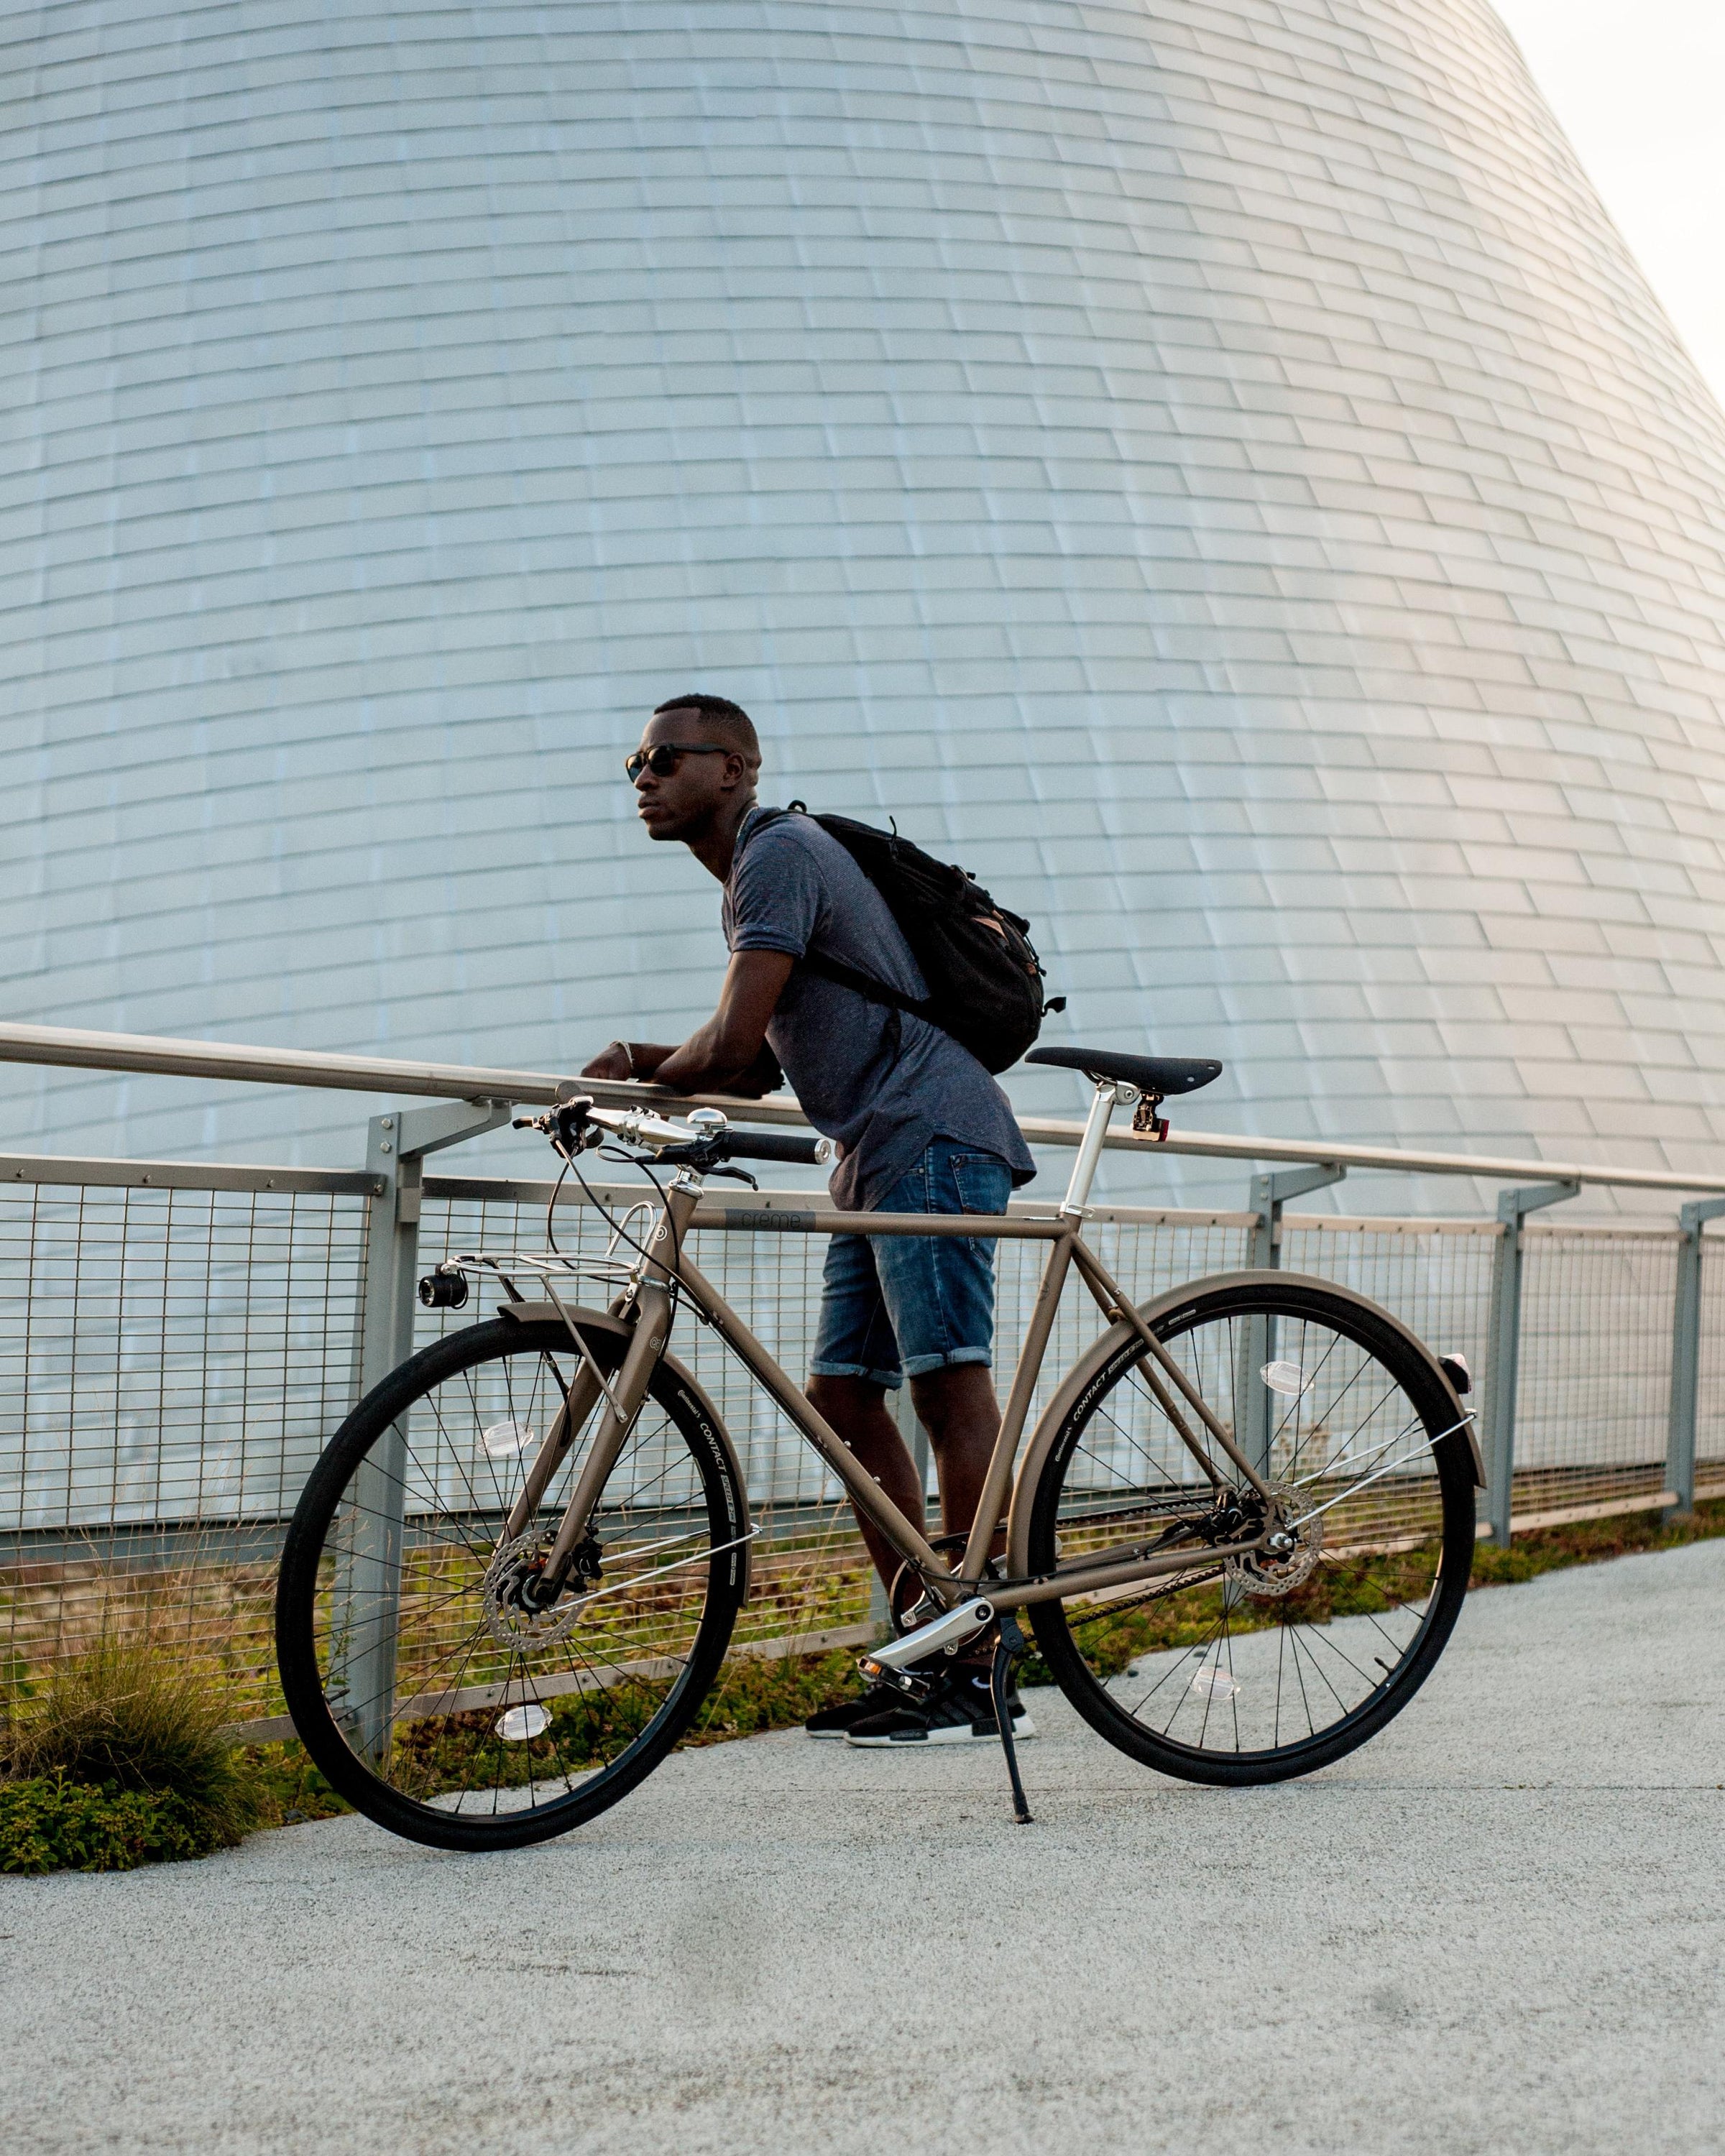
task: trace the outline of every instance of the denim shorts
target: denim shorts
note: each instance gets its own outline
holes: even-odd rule
[[[834,1236],[824,1264],[824,1295],[811,1372],[816,1376],[860,1378],[888,1388],[943,1367],[991,1362],[993,1322],[995,1242],[982,1238]],[[999,1157],[938,1137],[875,1209],[883,1213],[1003,1214],[1011,1192],[1011,1168]]]

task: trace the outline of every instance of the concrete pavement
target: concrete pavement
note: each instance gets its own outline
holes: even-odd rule
[[[407,1845],[354,1819],[280,1830],[207,1863],[109,1877],[0,1881],[0,2139],[9,2150],[489,2156],[498,2151],[752,2152],[1266,2150],[1410,2152],[1713,2150],[1723,2137],[1721,1994],[1725,1926],[1725,1541],[1473,1594],[1440,1669],[1412,1708],[1363,1752],[1306,1783],[1234,1794],[1163,1782],[1112,1753],[1049,1693],[1031,1696],[1044,1735],[1023,1753],[1037,1825],[1012,1826],[998,1754],[875,1755],[781,1735],[680,1757],[595,1826],[536,1851],[466,1860]]]

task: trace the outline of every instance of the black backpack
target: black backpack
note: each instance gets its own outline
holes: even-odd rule
[[[1044,1001],[1044,970],[1029,937],[1029,921],[998,906],[966,870],[939,861],[907,840],[843,816],[822,814],[811,819],[844,846],[883,897],[911,950],[930,993],[922,1003],[849,966],[811,952],[798,962],[809,970],[882,1005],[924,1019],[957,1040],[991,1072],[1001,1072],[1018,1061],[1037,1039],[1045,1013],[1065,1009],[1065,997]],[[801,802],[783,811],[769,811],[757,822],[750,836],[789,814],[810,814]]]

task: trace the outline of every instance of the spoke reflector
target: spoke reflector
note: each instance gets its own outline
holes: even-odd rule
[[[1262,1381],[1268,1389],[1286,1397],[1296,1398],[1307,1389],[1307,1380],[1299,1364],[1286,1360],[1276,1360],[1265,1363],[1260,1373]]]
[[[552,1718],[549,1712],[542,1703],[533,1702],[510,1708],[499,1718],[495,1732],[501,1739],[512,1743],[528,1741],[540,1735],[549,1727]]]
[[[535,1432],[531,1426],[510,1419],[487,1426],[481,1432],[481,1443],[487,1455],[493,1458],[510,1458],[517,1456],[535,1441]]]

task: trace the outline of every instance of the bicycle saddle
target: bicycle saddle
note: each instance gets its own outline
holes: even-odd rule
[[[1094,1080],[1111,1079],[1130,1084],[1145,1094],[1165,1096],[1186,1093],[1204,1086],[1220,1075],[1224,1065],[1217,1060],[1161,1058],[1078,1047],[1040,1047],[1027,1054],[1025,1062],[1078,1070]]]

